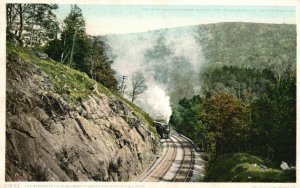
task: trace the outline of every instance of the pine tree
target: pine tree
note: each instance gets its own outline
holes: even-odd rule
[[[112,63],[113,63],[112,59],[107,55],[110,51],[110,47],[107,43],[105,37],[101,37],[99,36],[97,37],[91,37],[90,40],[90,45],[91,43],[88,60],[87,58],[86,63],[86,64],[84,72],[85,72],[93,79],[94,79],[110,89],[117,91],[118,89],[117,87],[118,83],[115,77],[115,72],[111,67]]]
[[[80,8],[76,5],[72,5],[71,10],[68,16],[64,19],[63,26],[63,30],[61,34],[62,50],[63,48],[63,50],[61,54],[61,63],[66,63],[67,60],[69,67],[74,67],[78,69],[82,69],[83,67],[84,61],[87,56],[89,52],[89,46],[90,46],[89,42],[88,37],[85,30],[85,21]]]
[[[257,155],[269,158],[273,160],[278,164],[283,161],[290,163],[296,163],[296,74],[295,65],[288,70],[276,84],[272,86],[266,95],[255,101],[253,103],[251,107],[253,120],[252,124],[251,124],[253,131],[252,141],[254,145],[252,152]]]

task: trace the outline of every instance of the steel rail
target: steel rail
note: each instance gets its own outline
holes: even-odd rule
[[[142,180],[142,181],[146,181],[154,177],[155,181],[159,181],[165,174],[170,168],[172,163],[174,162],[174,154],[176,157],[176,151],[177,153],[175,142],[171,139],[169,139],[170,143],[167,143],[167,150],[165,154],[161,160],[155,167],[155,168],[150,171],[146,173],[146,175]],[[164,170],[160,173],[159,172],[160,168],[166,161],[168,155],[170,151],[172,146],[174,147],[174,152],[173,150],[172,158],[169,162],[167,166],[167,168],[163,169]],[[156,177],[155,174],[155,173],[159,173]]]
[[[190,180],[192,175],[193,170],[195,162],[195,155],[192,147],[189,141],[187,140],[183,137],[179,135],[174,135],[175,138],[176,136],[179,143],[180,143],[183,149],[183,159],[180,164],[180,166],[173,179],[172,180],[173,182],[177,182],[182,180],[183,178],[183,182],[186,182]],[[190,163],[189,164],[187,172],[183,169],[183,164],[186,162]],[[186,155],[187,154],[186,150],[188,149],[189,150],[190,156]],[[181,172],[184,172],[184,178],[178,176],[182,176]],[[184,146],[184,143],[187,143],[186,146]],[[186,147],[187,145],[188,147],[188,148]]]

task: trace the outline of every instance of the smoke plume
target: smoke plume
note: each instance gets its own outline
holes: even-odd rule
[[[135,34],[111,35],[107,37],[109,46],[111,47],[114,55],[114,62],[112,66],[116,71],[119,76],[126,76],[125,84],[126,88],[125,97],[130,99],[131,83],[131,76],[134,72],[139,71],[143,73],[146,79],[147,90],[138,97],[135,103],[155,119],[163,120],[167,123],[171,115],[171,104],[176,103],[181,99],[185,97],[189,98],[196,94],[199,94],[199,73],[200,67],[204,60],[202,55],[201,48],[196,41],[194,36],[195,32],[195,27],[167,29]]]

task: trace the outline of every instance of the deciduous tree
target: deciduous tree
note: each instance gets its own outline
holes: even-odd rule
[[[214,154],[218,156],[219,155],[232,152],[237,152],[242,149],[242,145],[241,141],[243,140],[243,133],[246,126],[247,121],[246,110],[246,105],[235,96],[226,92],[222,91],[214,95],[209,98],[206,103],[204,112],[202,115],[203,120],[208,127],[209,135],[214,141]]]
[[[145,83],[145,79],[144,75],[141,72],[137,71],[139,72],[134,72],[131,78],[132,90],[131,95],[130,93],[131,99],[131,101],[134,102],[134,101],[138,96],[139,95],[145,91],[147,87]]]
[[[56,15],[52,12],[59,7],[55,4],[6,4],[7,18],[7,35],[8,39],[15,38],[22,45],[29,46],[30,48],[36,46],[41,46],[46,44],[47,42],[56,38],[58,33],[58,23],[56,19]]]

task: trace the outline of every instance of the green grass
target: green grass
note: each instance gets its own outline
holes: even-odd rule
[[[244,153],[233,154],[223,155],[215,159],[212,159],[208,164],[206,168],[206,175],[205,180],[213,182],[295,182],[296,178],[295,171],[283,171],[280,169],[274,169],[267,166],[271,166],[270,162],[263,160],[258,157]]]
[[[149,129],[151,131],[157,135],[152,119],[150,118],[148,114],[134,104],[122,97],[118,94],[111,91],[99,83],[94,80],[89,78],[87,74],[81,72],[73,69],[60,63],[56,62],[52,60],[44,60],[37,57],[30,50],[18,47],[15,47],[12,43],[7,43],[7,55],[10,55],[21,58],[25,62],[32,66],[47,80],[49,80],[50,84],[53,88],[56,93],[62,96],[63,99],[71,105],[78,105],[87,98],[91,95],[97,95],[93,90],[93,86],[96,84],[99,92],[109,97],[112,97],[122,101],[130,110],[134,112]]]
[[[60,94],[66,101],[72,104],[76,104],[87,97],[93,93],[92,88],[94,84],[97,84],[97,82],[91,79],[85,74],[83,73],[51,60],[44,60],[40,59],[34,55],[30,52],[24,49],[12,47],[7,47],[7,54],[13,54],[18,57],[19,57],[26,62],[34,66],[42,75],[44,77],[51,82],[51,84],[56,93]],[[98,84],[98,89],[105,94],[109,93],[108,89],[104,88],[102,85]]]

